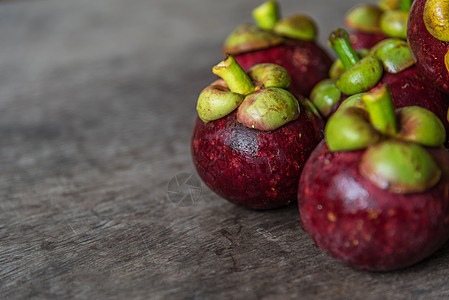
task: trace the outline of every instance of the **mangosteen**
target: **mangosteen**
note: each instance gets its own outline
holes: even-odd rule
[[[299,182],[298,201],[302,227],[310,236],[317,246],[333,257],[355,268],[376,271],[394,270],[412,265],[428,257],[447,241],[449,233],[449,151],[442,146],[446,138],[444,126],[435,114],[419,106],[406,107],[394,110],[389,87],[383,86],[369,93],[360,94],[358,98],[347,99],[326,123],[325,138],[312,153],[305,165]]]
[[[351,44],[356,49],[367,48],[371,48],[382,40],[389,38],[399,38],[405,40],[407,33],[407,22],[412,0],[380,0],[377,4],[365,3],[356,5],[349,10],[345,17],[345,25],[351,30],[350,35]]]
[[[311,92],[310,99],[325,118],[329,117],[338,107],[343,100],[354,94],[370,91],[386,84],[390,86],[393,96],[394,105],[398,108],[406,106],[418,105],[430,110],[438,116],[449,131],[449,124],[446,113],[449,107],[449,95],[437,90],[429,80],[425,78],[417,67],[406,41],[392,38],[383,40],[370,49],[356,51],[351,45],[347,32],[342,29],[337,29],[329,36],[329,43],[338,55],[339,59],[335,61],[331,69],[329,78],[318,83]]]
[[[309,155],[324,136],[324,121],[306,98],[291,93],[288,89],[291,80],[287,71],[282,66],[266,63],[254,65],[246,73],[239,65],[233,56],[228,56],[213,68],[213,73],[221,77],[201,92],[198,99],[197,109],[199,117],[195,122],[191,142],[193,162],[199,175],[209,188],[223,198],[238,205],[253,209],[269,209],[287,205],[296,200],[297,183],[304,164]]]
[[[332,60],[323,48],[316,43],[317,27],[314,21],[308,16],[304,14],[296,14],[282,20],[279,16],[279,7],[277,1],[268,1],[253,10],[253,16],[256,24],[243,24],[237,27],[227,38],[224,43],[223,52],[233,55],[241,66],[245,70],[258,63],[271,63],[280,65],[288,71],[291,77],[290,91],[307,97],[315,84],[327,77],[329,68],[332,64]]]
[[[449,1],[427,0],[415,0],[412,6],[409,19],[407,36],[411,51],[417,62],[417,66],[425,77],[437,87],[446,93],[449,93]]]

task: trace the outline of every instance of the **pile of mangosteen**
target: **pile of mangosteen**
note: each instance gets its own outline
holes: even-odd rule
[[[348,30],[339,28],[330,33],[328,45],[336,54],[332,56],[316,42],[317,24],[308,16],[302,13],[280,19],[278,2],[268,1],[253,10],[254,24],[241,24],[224,40],[223,51],[224,59],[211,69],[215,77],[199,94],[197,104],[198,117],[194,125],[191,142],[192,158],[198,174],[209,188],[224,199],[248,209],[266,210],[297,203],[302,227],[318,247],[333,257],[355,268],[374,271],[394,270],[412,265],[431,255],[449,239],[449,157],[447,132],[449,125],[449,0],[379,0],[378,4],[361,4],[348,11],[344,21]]]

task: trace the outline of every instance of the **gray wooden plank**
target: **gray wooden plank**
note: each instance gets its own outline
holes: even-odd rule
[[[190,157],[189,140],[194,119],[196,98],[200,90],[211,81],[210,67],[221,59],[220,46],[224,38],[238,23],[249,20],[249,12],[259,1],[181,1],[107,0],[86,1],[37,0],[3,2],[0,7],[0,162],[2,171],[0,176],[0,291],[2,298],[177,299],[293,299],[446,299],[449,295],[449,249],[447,245],[429,259],[411,268],[390,273],[372,273],[353,270],[331,259],[318,249],[300,228],[300,221],[296,206],[265,212],[250,211],[235,206],[219,198],[203,185],[201,197],[191,206],[180,207],[171,202],[167,192],[169,181],[180,172],[195,173]],[[341,15],[357,1],[340,1],[338,5],[322,0],[312,1],[280,1],[284,12],[303,10],[315,17],[321,24],[320,42],[324,43],[326,31],[341,24]]]

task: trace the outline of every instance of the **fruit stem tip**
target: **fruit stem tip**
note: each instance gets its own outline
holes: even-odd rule
[[[349,39],[348,33],[343,29],[340,28],[333,31],[330,35],[328,41],[329,45],[336,53],[342,62],[345,69],[348,69],[355,65],[360,59],[359,55],[357,54],[355,50],[352,46]]]
[[[362,95],[362,99],[366,106],[372,125],[379,131],[384,134],[392,136],[398,132],[398,126],[395,113],[395,109],[392,101],[391,90],[387,85],[383,85],[383,86],[377,89],[370,93],[366,93]]]
[[[252,93],[255,89],[255,87],[247,73],[244,71],[232,55],[227,55],[226,58],[212,68],[212,72],[216,75],[220,77],[225,81],[229,88],[232,92],[240,94],[245,95]]]

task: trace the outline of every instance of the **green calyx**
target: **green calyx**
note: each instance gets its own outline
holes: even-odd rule
[[[260,28],[268,30],[272,29],[279,20],[279,9],[277,1],[267,1],[254,9],[252,12],[253,18],[256,22]]]
[[[359,4],[350,9],[347,13],[345,17],[345,24],[350,28],[361,31],[371,33],[376,33],[381,32],[380,22],[381,16],[383,12],[381,8],[373,4]]]
[[[368,55],[361,59],[350,43],[348,33],[343,29],[337,29],[331,33],[328,41],[330,45],[336,53],[341,61],[346,71],[340,74],[336,81],[336,85],[339,90],[345,94],[350,95],[367,91],[376,85],[382,77],[383,71],[383,66],[381,61],[376,57],[372,55]]]
[[[269,87],[288,88],[292,79],[286,69],[281,66],[275,64],[267,63],[262,63],[254,66],[248,69],[247,73],[252,80],[256,82],[258,90],[262,87]]]
[[[362,109],[366,115],[367,117],[368,115],[366,112],[367,109],[362,97],[366,93],[360,93],[351,96],[345,99],[340,105],[338,109],[338,111],[342,111],[347,108],[353,107]]]
[[[299,104],[297,100],[291,93],[286,90],[290,83],[290,76],[284,68],[278,65],[266,63],[256,65],[249,69],[247,73],[241,68],[233,56],[228,56],[213,68],[213,73],[223,78],[215,82],[206,88],[200,93],[197,104],[197,109],[199,117],[205,122],[209,122],[222,118],[237,109],[237,120],[246,126],[251,128],[270,131],[274,130],[299,117]]]
[[[413,3],[414,0],[379,0],[377,4],[381,9],[385,11],[390,10],[399,10],[409,12]]]
[[[335,59],[331,66],[329,70],[329,78],[331,79],[335,79],[339,77],[346,69],[344,67],[340,59]]]
[[[445,144],[446,136],[445,128],[442,122],[433,112],[418,106],[412,106],[406,107],[397,110],[397,118],[402,127],[396,136],[402,140],[418,143],[424,146],[435,147]]]
[[[244,100],[245,96],[237,93],[231,92],[229,89],[222,86],[213,84],[207,87],[201,92],[197,102],[197,108],[198,114],[201,120],[207,123],[208,122],[219,119],[227,115],[236,109]]]
[[[263,49],[279,45],[285,42],[286,38],[297,39],[309,41],[315,40],[317,33],[317,26],[311,18],[302,14],[298,14],[280,20],[278,3],[275,1],[267,1],[254,9],[252,13],[256,25],[248,24],[243,24],[237,27],[226,39],[223,46],[223,53],[235,54]]]
[[[402,108],[395,110],[393,104],[391,97],[391,92],[388,86],[383,86],[371,92],[355,94],[341,103],[337,111],[330,117],[326,126],[326,131],[335,132],[335,136],[326,134],[326,140],[332,139],[330,149],[333,151],[346,151],[363,149],[373,144],[370,143],[360,142],[361,147],[352,144],[344,141],[338,141],[339,137],[346,135],[344,131],[348,130],[352,132],[358,127],[365,127],[367,124],[374,129],[376,133],[372,138],[368,138],[366,131],[361,134],[366,139],[376,141],[379,134],[387,138],[392,138],[414,143],[430,147],[438,147],[444,144],[446,138],[446,134],[444,126],[442,122],[433,112],[418,106],[411,106]],[[335,125],[339,118],[344,116],[358,114],[357,118],[365,124],[354,123],[354,126],[349,126]],[[357,134],[350,133],[351,137]]]
[[[407,25],[409,14],[408,12],[400,10],[391,10],[389,11],[385,11],[382,15],[380,21],[380,26],[383,33],[390,37],[405,39],[407,38]]]
[[[273,28],[273,31],[278,34],[290,38],[311,41],[315,40],[317,35],[317,27],[315,23],[307,15],[297,14],[290,17],[282,19],[275,24]]]
[[[360,173],[381,189],[386,189],[394,193],[414,193],[423,192],[431,188],[437,184],[441,177],[441,170],[437,165],[431,154],[422,146],[397,140],[387,140],[379,143],[370,148],[364,153],[359,166]]]
[[[399,9],[399,0],[379,0],[378,2],[378,6],[383,10],[394,10]]]
[[[253,10],[253,18],[259,27],[266,30],[271,30],[275,33],[281,36],[296,39],[312,41],[316,38],[317,32],[317,26],[310,17],[302,14],[297,14],[286,18],[280,19],[279,14],[279,7],[277,1],[267,1]]]
[[[423,17],[424,23],[426,27],[430,34],[440,41],[449,42],[449,0],[427,0],[424,7]]]
[[[408,45],[406,41],[395,38],[386,39],[380,42],[371,49],[360,49],[355,51],[349,42],[349,38],[346,32],[342,29],[338,29],[329,36],[329,44],[339,56],[332,65],[329,71],[329,75],[330,79],[322,81],[313,89],[310,98],[320,111],[323,117],[327,117],[330,112],[332,107],[338,102],[342,94],[353,95],[365,92],[376,86],[382,78],[384,70],[390,73],[398,73],[412,66],[415,62]]]
[[[407,22],[408,16],[413,0],[381,0],[376,4],[359,4],[350,9],[346,15],[345,20],[345,24],[350,28],[364,32],[371,33],[378,33],[382,32],[391,37],[406,38]]]
[[[342,151],[350,151],[364,149],[371,145],[373,145],[381,139],[381,134],[375,130],[373,126],[369,123],[368,116],[365,110],[354,107],[350,107],[342,110],[338,109],[329,119],[325,127],[325,135],[327,144],[331,152]]]
[[[265,131],[271,131],[276,129],[291,121],[296,120],[299,116],[299,104],[295,97],[288,91],[280,88],[270,87],[259,90],[245,98],[243,102],[239,107],[237,113],[237,120],[247,127]]]
[[[333,107],[337,104],[341,97],[341,91],[337,88],[334,80],[330,79],[326,79],[321,81],[316,85],[315,85],[310,94],[310,99],[314,105],[318,110],[323,117],[328,117],[332,111]]]
[[[223,48],[223,52],[235,55],[235,54],[257,50],[271,47],[282,44],[285,40],[283,37],[278,35],[273,32],[262,29],[256,25],[248,24],[242,24],[235,29],[226,39]]]
[[[337,79],[341,74],[345,72],[346,69],[343,64],[340,58],[336,58],[338,59],[335,59],[331,66],[329,70],[329,77],[332,79]],[[360,48],[362,49],[357,49],[356,52],[359,57],[359,58],[363,58],[370,54],[369,50],[365,48]]]
[[[395,111],[391,97],[391,91],[386,85],[369,93],[356,94],[346,99],[329,119],[325,128],[325,137],[330,151],[350,151],[367,149],[360,164],[360,171],[362,175],[370,180],[379,188],[386,189],[396,193],[404,193],[421,192],[435,185],[439,180],[441,171],[436,165],[433,158],[423,146],[440,147],[445,143],[445,130],[441,121],[431,112],[423,108],[415,106],[403,108]]]
[[[336,82],[336,86],[345,94],[350,95],[367,91],[375,86],[379,82],[382,77],[383,73],[383,66],[381,61],[376,57],[372,55],[368,55],[368,56],[362,59],[355,65],[340,75]]]
[[[334,61],[329,71],[329,76],[331,80],[322,85],[318,85],[314,94],[311,94],[312,101],[318,106],[323,116],[327,116],[328,110],[332,105],[333,101],[337,101],[338,93],[333,88],[347,95],[352,95],[365,92],[377,85],[382,77],[384,71],[395,74],[400,72],[414,65],[415,62],[408,45],[406,41],[395,38],[386,39],[380,42],[371,49],[358,49],[354,55],[352,46],[348,45],[348,41],[345,33],[338,29],[337,34],[331,35],[333,42],[332,46],[343,60],[339,58]],[[325,90],[324,86],[328,87]]]
[[[390,38],[382,41],[377,44],[371,49],[370,53],[376,56],[382,61],[384,69],[389,73],[395,74],[400,72],[414,65],[415,62],[407,42],[403,40]]]
[[[349,28],[368,33],[383,33],[388,36],[397,38],[406,39],[407,23],[409,13],[413,0],[379,0],[377,4],[359,4],[350,9],[346,15],[345,19],[345,23]]]

